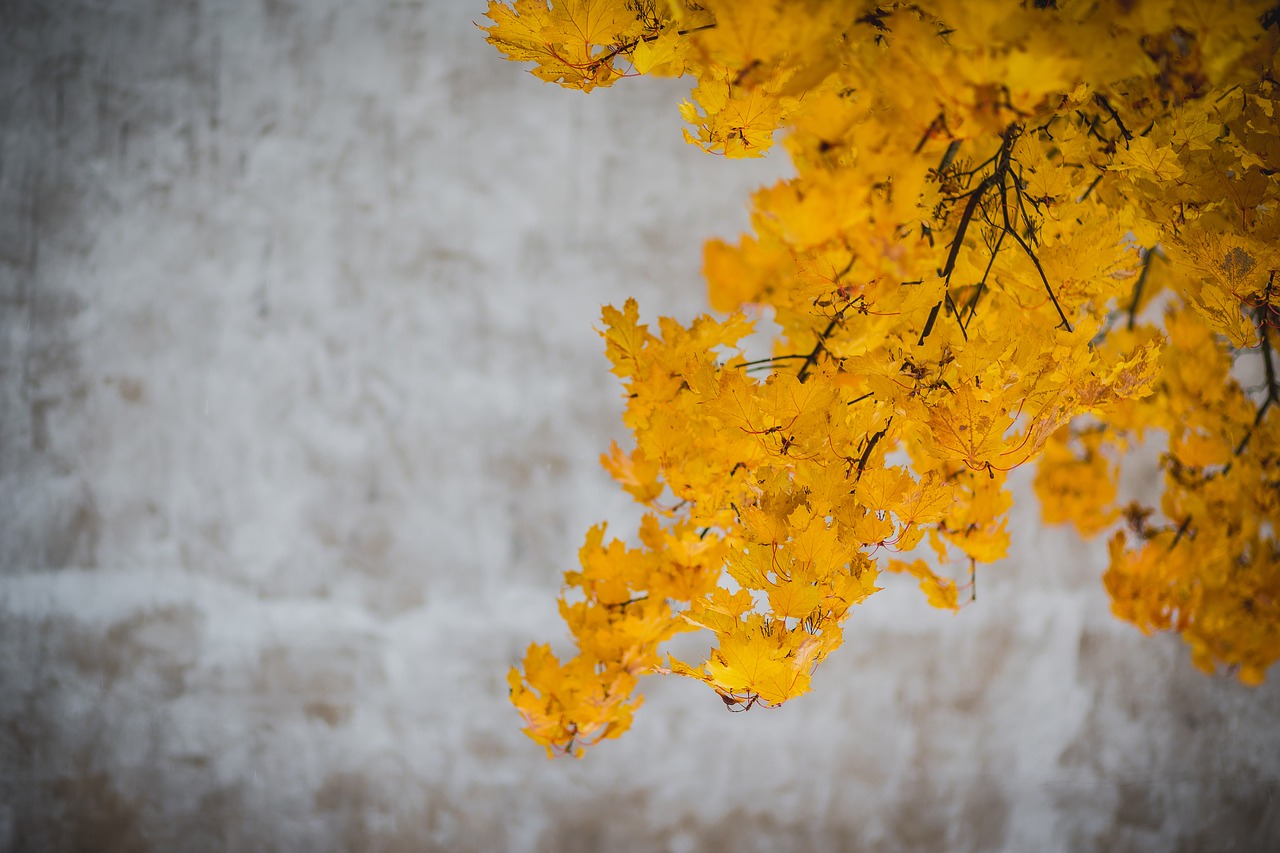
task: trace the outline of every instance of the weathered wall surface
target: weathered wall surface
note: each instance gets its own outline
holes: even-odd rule
[[[586,97],[541,84],[482,43],[479,2],[131,0],[123,3],[0,1],[0,850],[66,850],[1256,850],[1280,843],[1280,686],[1252,690],[1194,673],[1177,639],[1147,639],[1111,620],[1098,579],[1102,549],[1038,527],[1031,504],[1017,512],[1014,556],[983,577],[980,602],[955,617],[929,610],[912,590],[892,583],[849,623],[848,648],[820,671],[813,694],[778,711],[731,715],[698,684],[654,683],[632,734],[575,762],[549,762],[519,733],[503,677],[529,640],[561,641],[553,596],[587,526],[607,517],[623,532],[636,516],[594,461],[620,429],[618,393],[592,328],[600,303],[637,295],[647,315],[692,316],[704,303],[697,275],[701,239],[743,228],[747,189],[785,172],[786,162],[731,163],[702,155],[678,139],[680,83],[631,82]]]

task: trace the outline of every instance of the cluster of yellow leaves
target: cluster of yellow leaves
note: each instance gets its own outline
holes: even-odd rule
[[[1226,664],[1254,684],[1280,655],[1279,519],[1280,391],[1272,353],[1280,317],[1280,142],[1276,114],[1280,17],[1265,1],[1164,0],[1119,4],[1085,2],[794,0],[493,0],[487,37],[511,59],[534,62],[538,77],[585,90],[636,74],[691,75],[695,85],[681,109],[688,141],[725,157],[762,156],[781,134],[797,174],[753,196],[753,234],[707,244],[704,266],[712,307],[729,315],[642,325],[636,303],[603,310],[606,355],[625,386],[632,450],[614,445],[601,463],[648,512],[635,550],[592,530],[561,607],[579,652],[563,666],[538,645],[511,678],[513,697],[538,742],[566,751],[625,730],[638,701],[629,697],[639,674],[669,672],[706,682],[732,707],[782,703],[809,690],[814,667],[841,643],[849,610],[875,591],[878,567],[915,576],[932,605],[956,610],[965,596],[953,569],[999,561],[1008,550],[1006,471],[1035,459],[1046,519],[1096,533],[1123,519],[1105,581],[1119,615],[1146,630],[1180,630],[1204,669]],[[1120,459],[1150,430],[1169,435],[1161,508],[1116,507]],[[740,311],[767,308],[781,328],[770,360],[746,362],[737,347],[752,325]],[[700,663],[661,657],[660,644],[684,629],[707,630],[716,643]],[[1242,388],[1229,369],[1233,351],[1251,348],[1263,356],[1262,390]],[[1145,309],[1155,302],[1170,306],[1161,326],[1146,321]]]
[[[1233,668],[1244,683],[1260,684],[1268,667],[1280,657],[1280,556],[1275,533],[1280,527],[1280,414],[1274,406],[1280,395],[1272,363],[1273,330],[1263,324],[1259,348],[1265,361],[1265,397],[1257,403],[1231,375],[1232,352],[1225,338],[1216,335],[1193,307],[1166,312],[1163,325],[1169,339],[1160,384],[1154,394],[1112,414],[1106,431],[1077,436],[1096,457],[1105,441],[1116,451],[1149,428],[1168,434],[1168,448],[1162,459],[1164,490],[1159,510],[1134,504],[1122,510],[1128,527],[1116,532],[1110,542],[1110,565],[1103,579],[1117,615],[1145,631],[1176,630],[1191,645],[1194,664],[1211,674],[1220,663]],[[1102,526],[1093,523],[1099,514],[1121,514],[1113,504],[1118,471],[1113,465],[1084,474],[1078,462],[1071,468],[1100,501],[1092,506],[1052,503],[1061,495],[1047,483],[1036,483],[1047,507],[1058,505],[1084,534],[1097,532]],[[1154,334],[1154,329],[1138,329],[1133,334]]]
[[[516,0],[510,5],[492,1],[487,14],[494,24],[486,29],[490,42],[511,60],[536,62],[534,71],[541,79],[590,91],[593,87],[609,85],[625,72],[619,66],[641,44],[647,45],[663,36],[663,23],[651,15],[641,14],[634,4],[596,0],[562,0],[550,5],[544,0]]]
[[[1073,436],[1070,426],[1065,426],[1052,436],[1038,465],[1034,487],[1042,499],[1042,517],[1049,524],[1073,523],[1082,535],[1091,536],[1109,528],[1120,514],[1115,505],[1118,491],[1118,468],[1101,450],[1104,435],[1101,430],[1082,431]]]
[[[578,647],[578,654],[562,666],[546,646],[531,646],[525,658],[523,677],[514,669],[509,676],[513,702],[524,716],[531,736],[548,747],[574,752],[600,739],[616,737],[626,731],[639,700],[630,698],[638,676],[653,669],[659,662],[658,645],[689,626],[673,609],[671,601],[691,601],[714,591],[727,550],[723,539],[698,535],[687,521],[664,527],[653,514],[647,514],[640,525],[640,548],[630,548],[616,539],[604,544],[605,525],[593,527],[579,553],[580,571],[565,573],[566,584],[580,593],[580,600],[560,599],[560,611]]]

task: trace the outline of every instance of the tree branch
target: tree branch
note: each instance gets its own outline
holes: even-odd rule
[[[1259,328],[1261,339],[1261,352],[1263,356],[1267,390],[1267,395],[1259,407],[1253,423],[1235,450],[1235,456],[1240,456],[1247,446],[1257,428],[1261,423],[1268,409],[1274,404],[1280,401],[1280,383],[1277,379],[1277,371],[1274,362],[1274,351],[1269,339],[1269,326],[1264,322],[1259,322]],[[1224,469],[1224,473],[1231,468],[1230,462]],[[1259,308],[1260,315],[1265,306]]]
[[[1142,268],[1134,290],[1128,313],[1127,329],[1132,331],[1134,327],[1136,314],[1150,269],[1154,248],[1147,248],[1142,250],[1144,254]]]
[[[1010,234],[1032,261],[1067,332],[1071,332],[1072,328],[1070,323],[1062,309],[1047,279],[1038,257],[1023,239],[1012,227],[1008,214],[1007,191],[1002,183],[1001,187],[1002,207],[1006,231]]]
[[[855,478],[855,483],[859,482],[872,453],[877,444],[884,436],[891,425],[893,419],[891,416],[886,423],[885,427],[870,437],[868,442],[862,453],[857,465],[857,475]]]
[[[797,375],[799,381],[804,382],[808,375],[809,370],[815,365],[818,355],[825,347],[825,342],[842,319],[844,313],[848,306],[846,305],[839,310],[832,318],[826,328],[820,335],[812,351],[807,355]]]
[[[1133,139],[1133,135],[1124,124],[1117,112],[1105,96],[1095,91],[1094,96],[1095,102],[1108,112],[1114,122],[1117,126],[1126,142],[1126,144]]]

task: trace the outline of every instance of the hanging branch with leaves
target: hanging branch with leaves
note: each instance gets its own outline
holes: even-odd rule
[[[640,74],[692,77],[691,97],[680,106],[688,142],[725,157],[762,157],[780,136],[796,174],[753,195],[753,234],[706,244],[704,271],[715,316],[642,325],[635,301],[602,313],[606,355],[624,385],[631,451],[614,446],[602,464],[646,510],[634,548],[591,529],[560,604],[578,653],[564,663],[538,645],[510,675],[512,698],[537,742],[566,753],[625,732],[639,703],[638,677],[661,672],[704,681],[733,710],[779,705],[810,690],[816,666],[844,642],[843,622],[873,592],[879,571],[910,573],[933,605],[953,610],[976,599],[977,567],[1003,559],[1008,549],[1006,472],[1038,459],[1035,485],[1048,523],[1072,522],[1087,536],[1115,527],[1104,581],[1117,615],[1145,631],[1180,631],[1202,670],[1225,668],[1254,685],[1280,654],[1280,411],[1274,351],[1280,308],[1280,148],[1276,10],[1269,3],[1168,0],[1130,4],[948,0],[849,3],[845,0],[519,0],[489,5],[488,41],[543,79],[585,91]],[[1167,437],[1161,505],[1117,506],[1117,480],[1129,449],[1152,435]],[[781,326],[771,359],[746,361],[738,347],[762,308]],[[663,642],[686,630],[704,630],[714,643],[700,662],[663,656]],[[1236,362],[1259,364],[1260,386],[1242,385]]]

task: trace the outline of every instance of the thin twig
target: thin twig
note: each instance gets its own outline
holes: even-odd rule
[[[819,337],[813,349],[806,357],[797,375],[799,381],[804,382],[808,375],[809,370],[815,365],[818,355],[825,347],[825,342],[842,319],[844,312],[848,306],[846,305],[835,314],[823,332]]]
[[[1103,178],[1103,174],[1099,173],[1086,189],[1083,195],[1080,197],[1079,202],[1086,200]]]
[[[1143,249],[1142,268],[1134,290],[1128,313],[1127,329],[1131,331],[1134,329],[1136,314],[1150,269],[1154,248]]]
[[[1008,214],[1007,193],[1002,183],[1001,189],[1002,199],[1002,206],[1006,229],[1032,261],[1054,306],[1058,313],[1067,332],[1072,332],[1072,328],[1055,295],[1038,258],[1034,252],[1021,237],[1011,226]]]
[[[1264,323],[1260,323],[1259,328],[1261,339],[1261,351],[1263,355],[1267,389],[1267,395],[1259,407],[1252,425],[1235,450],[1235,456],[1242,454],[1271,405],[1280,402],[1280,384],[1277,380],[1277,372],[1274,362],[1274,351],[1269,339],[1269,327]],[[1224,473],[1230,469],[1230,462],[1224,469]]]
[[[894,418],[890,417],[883,428],[878,432],[871,436],[861,455],[857,465],[857,475],[855,478],[855,484],[859,481],[866,468],[866,465],[875,447],[884,436],[891,425]]]
[[[1001,230],[994,246],[988,263],[974,293],[970,298],[966,306],[969,316],[966,322],[966,326],[971,323],[976,313],[976,305],[984,290],[990,273],[1006,233],[1005,231]]]
[[[746,367],[758,365],[768,364],[776,361],[792,359],[805,359],[807,356],[799,354],[787,354],[785,355],[773,356],[766,358],[756,360],[740,362],[732,365],[736,367]]]
[[[1126,140],[1126,144],[1133,139],[1133,135],[1124,124],[1117,112],[1105,96],[1095,91],[1094,96],[1095,101],[1107,111],[1121,132],[1122,136]]]

